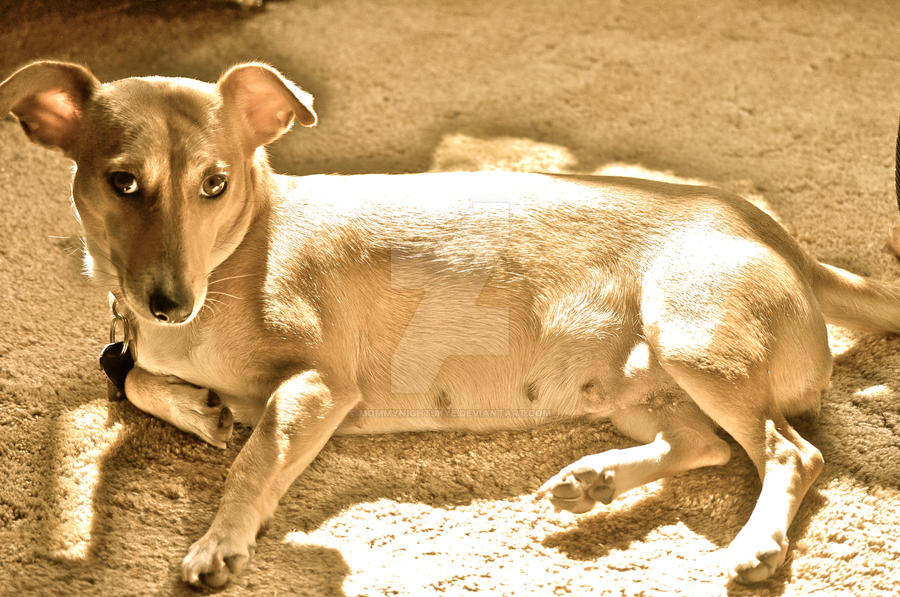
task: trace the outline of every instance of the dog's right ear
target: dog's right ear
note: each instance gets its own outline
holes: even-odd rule
[[[101,85],[98,79],[87,69],[77,64],[51,61],[42,61],[29,64],[19,69],[0,84],[0,117],[10,112],[16,116],[25,132],[32,141],[53,148],[60,149],[71,158],[78,135],[84,108],[92,95]]]

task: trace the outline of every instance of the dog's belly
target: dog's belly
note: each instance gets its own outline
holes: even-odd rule
[[[532,355],[523,350],[512,350],[510,355],[453,357],[446,359],[435,373],[422,365],[411,371],[386,372],[385,377],[362,380],[363,399],[337,431],[340,435],[434,430],[483,431],[529,428],[557,420],[583,417],[604,418],[619,410],[643,403],[652,397],[658,398],[676,387],[674,382],[665,374],[643,342],[623,343],[621,338],[606,340],[556,342],[551,349]]]
[[[354,354],[354,380],[363,397],[337,433],[378,433],[431,430],[460,430],[485,431],[531,427],[556,420],[586,416],[603,417],[638,403],[658,388],[672,384],[643,341],[631,285],[617,286],[599,272],[573,283],[537,287],[535,282],[493,276],[444,271],[436,274],[414,265],[401,272],[399,286],[425,289],[420,296],[388,292],[365,276],[357,276],[339,292],[345,304],[365,305],[365,319],[342,313],[334,317],[343,333],[335,338],[335,362]]]

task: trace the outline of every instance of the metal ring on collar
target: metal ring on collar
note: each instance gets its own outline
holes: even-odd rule
[[[112,305],[112,312],[113,316],[110,328],[110,339],[109,341],[111,344],[116,342],[116,334],[119,321],[121,321],[123,325],[123,331],[124,335],[123,340],[123,345],[121,354],[125,354],[128,351],[130,338],[130,326],[128,318],[118,312],[117,305],[117,299],[114,299]]]

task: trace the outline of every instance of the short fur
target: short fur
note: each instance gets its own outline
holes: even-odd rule
[[[14,112],[33,141],[64,151],[78,165],[72,189],[92,271],[128,314],[137,364],[126,380],[126,394],[136,406],[223,448],[235,419],[256,426],[228,473],[222,502],[208,532],[192,546],[183,563],[184,581],[221,586],[247,564],[260,526],[273,515],[279,498],[333,434],[436,429],[489,430],[538,424],[553,417],[607,417],[642,446],[587,456],[565,468],[536,492],[558,507],[580,513],[646,482],[694,468],[728,462],[730,449],[714,430],[719,425],[746,449],[762,480],[762,490],[751,518],[728,548],[729,575],[745,583],[767,579],[786,558],[788,527],[803,497],[823,467],[821,453],[792,429],[784,416],[817,409],[832,369],[825,320],[883,331],[900,332],[900,291],[814,261],[771,218],[738,197],[713,189],[622,178],[502,173],[284,177],[270,171],[263,147],[287,131],[294,120],[311,127],[316,120],[311,97],[263,63],[232,67],[213,85],[187,79],[131,78],[102,85],[84,66],[41,61],[25,66],[0,85],[0,113]],[[207,192],[224,178],[228,184],[220,194]]]

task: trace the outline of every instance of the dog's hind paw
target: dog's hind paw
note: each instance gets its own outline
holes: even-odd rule
[[[255,550],[255,545],[215,531],[211,528],[206,535],[192,545],[182,563],[182,579],[192,586],[219,588],[229,583],[231,579],[242,572],[253,555]]]
[[[567,510],[574,513],[581,513],[589,511],[599,502],[609,504],[617,494],[615,482],[615,468],[611,466],[596,466],[602,462],[598,460],[599,454],[583,458],[564,468],[560,472],[545,483],[537,492],[537,497],[547,497],[556,510]]]

